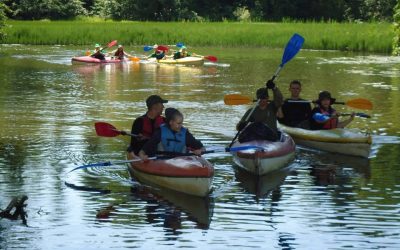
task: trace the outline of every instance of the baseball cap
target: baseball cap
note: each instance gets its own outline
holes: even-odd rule
[[[154,104],[161,103],[166,103],[169,101],[164,99],[163,99],[159,96],[157,95],[153,95],[149,96],[146,100],[146,104],[148,108],[152,107]]]

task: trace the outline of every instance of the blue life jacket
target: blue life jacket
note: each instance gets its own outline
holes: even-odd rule
[[[181,129],[179,132],[173,132],[169,127],[164,124],[160,125],[161,131],[161,146],[160,150],[164,151],[182,153],[186,153],[186,135],[187,129],[183,127]]]

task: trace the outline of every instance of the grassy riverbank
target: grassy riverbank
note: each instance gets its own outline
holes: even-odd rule
[[[214,23],[198,23],[176,22],[162,23],[158,22],[106,21],[93,21],[8,21],[6,31],[7,37],[4,43],[13,44],[60,45],[91,45],[95,43],[105,43],[117,39],[121,44],[128,45],[163,44],[173,44],[180,42],[193,46],[265,47],[280,48],[284,46],[292,34],[296,32],[302,35],[306,41],[303,48],[307,49],[340,50],[389,53],[392,51],[393,27],[388,23],[326,23],[312,22],[302,23],[298,22],[290,23],[230,23],[226,22]]]

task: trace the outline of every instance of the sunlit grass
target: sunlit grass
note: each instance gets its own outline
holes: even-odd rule
[[[196,23],[188,22],[172,22],[164,23],[160,22],[106,21],[99,19],[83,19],[72,21],[8,21],[6,31],[7,35],[5,43],[16,44],[25,44],[48,45],[58,44],[65,45],[91,45],[95,43],[106,43],[115,39],[125,45],[166,44],[173,44],[180,42],[194,46],[262,47],[280,48],[285,45],[293,33],[299,33],[306,39],[303,48],[308,49],[340,50],[374,52],[390,53],[393,36],[393,26],[389,23],[342,23],[330,22],[326,23],[314,22],[257,23],[205,22]]]

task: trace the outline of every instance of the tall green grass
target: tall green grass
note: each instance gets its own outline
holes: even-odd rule
[[[341,50],[390,53],[392,49],[393,29],[391,23],[341,23],[331,22],[327,23],[313,22],[263,23],[202,22],[198,23],[186,22],[148,22],[87,20],[65,21],[50,21],[8,21],[6,31],[7,35],[5,43],[14,44],[52,45],[56,44],[67,45],[91,45],[95,43],[105,43],[117,39],[121,44],[128,45],[163,44],[173,44],[180,41],[192,46],[266,47],[279,48],[285,45],[293,33],[300,33],[305,39],[304,49]]]

